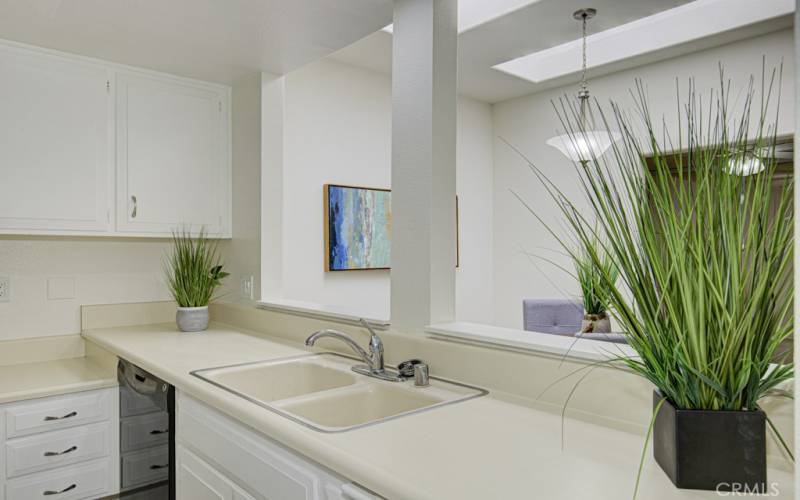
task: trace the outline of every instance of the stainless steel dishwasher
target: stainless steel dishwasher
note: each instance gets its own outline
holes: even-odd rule
[[[121,359],[118,364],[118,370],[120,413],[120,498],[127,500],[175,500],[175,451],[174,434],[175,412],[175,396],[174,387],[127,361]]]

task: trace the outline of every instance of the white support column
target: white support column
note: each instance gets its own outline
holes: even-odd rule
[[[393,92],[392,123],[392,222],[391,325],[407,330],[419,328],[428,324],[453,320],[455,311],[456,205],[456,120],[457,96],[457,0],[395,0],[394,5],[392,88]]]

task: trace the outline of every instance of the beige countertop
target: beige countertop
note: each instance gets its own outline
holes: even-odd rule
[[[0,366],[0,403],[3,403],[116,386],[117,385],[116,374],[86,357],[71,358],[33,362],[15,365]]]
[[[644,437],[568,418],[564,427],[565,445],[562,450],[560,416],[503,401],[492,395],[338,434],[324,434],[307,428],[190,375],[192,370],[301,354],[307,351],[301,346],[215,324],[204,333],[181,333],[171,324],[89,330],[83,334],[86,339],[138,365],[193,396],[338,473],[390,499],[465,499],[617,500],[631,498]],[[720,499],[716,493],[676,489],[653,460],[649,449],[638,498],[644,500],[689,499]],[[769,481],[777,484],[780,498],[793,498],[792,473],[770,468]]]

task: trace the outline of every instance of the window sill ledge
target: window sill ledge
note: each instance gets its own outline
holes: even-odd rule
[[[472,344],[494,347],[498,347],[576,359],[595,361],[601,361],[616,357],[636,357],[636,353],[629,345],[587,339],[506,328],[488,325],[464,322],[455,322],[431,325],[426,328],[426,332],[435,338],[448,341],[465,342]]]
[[[390,324],[389,319],[382,319],[343,308],[331,306],[327,306],[315,303],[285,299],[272,299],[261,301],[256,304],[258,308],[309,318],[331,321],[343,324],[354,325],[360,325],[359,320],[363,318],[370,323],[370,325],[379,330],[385,330],[389,328]]]

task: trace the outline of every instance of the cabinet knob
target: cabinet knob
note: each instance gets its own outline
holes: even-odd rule
[[[131,198],[132,205],[131,218],[136,218],[138,210],[138,206],[137,197],[134,195],[132,195]]]

